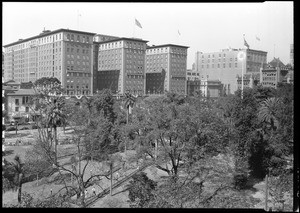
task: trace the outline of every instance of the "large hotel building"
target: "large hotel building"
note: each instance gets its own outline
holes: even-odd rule
[[[262,66],[266,64],[267,56],[267,52],[257,50],[247,49],[223,49],[222,51],[209,53],[196,52],[195,63],[195,68],[197,73],[198,71],[201,79],[208,79],[217,80],[221,81],[224,87],[226,94],[231,94],[235,92],[238,88],[237,79],[238,76],[241,76],[242,72],[242,64],[243,66],[243,74],[254,73],[259,73]],[[240,51],[245,52],[246,56],[246,60],[242,61],[238,60],[237,56]]]
[[[93,86],[92,76],[93,72],[93,38],[95,33],[86,32],[64,29],[59,29],[52,31],[44,31],[39,35],[18,41],[4,46],[4,61],[5,70],[4,77],[5,81],[13,80],[19,82],[33,82],[38,79],[44,77],[55,77],[61,81],[63,87],[66,88],[68,94],[91,94]]]
[[[186,86],[187,46],[183,46],[171,44],[152,46],[147,46],[147,41],[135,38],[126,38],[73,30],[65,29],[60,29],[52,31],[46,29],[38,35],[11,43],[4,46],[4,82],[11,80],[21,83],[26,82],[33,82],[43,77],[56,77],[62,84],[66,91],[67,95],[91,95],[102,89],[111,89],[114,94],[123,94],[127,92],[138,95],[164,93],[165,91],[176,92],[186,95]]]
[[[136,95],[143,95],[145,90],[145,57],[146,45],[147,41],[141,39],[125,38],[119,38],[111,40],[103,41],[98,43],[98,67],[96,76],[97,87],[96,85],[96,90],[101,90],[107,88],[111,89],[113,93],[117,94],[124,94],[125,92],[129,92]]]
[[[166,91],[172,92],[176,92],[182,94],[186,94],[186,81],[187,59],[187,49],[190,47],[171,44],[165,44],[167,45],[148,46],[146,52],[146,94],[160,94]]]

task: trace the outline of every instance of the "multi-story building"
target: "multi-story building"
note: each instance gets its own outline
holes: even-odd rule
[[[294,66],[294,44],[290,44],[290,63],[293,68]]]
[[[253,88],[258,85],[258,84],[260,80],[260,74],[258,73],[250,73],[252,74],[247,73],[249,74],[244,74],[243,83],[243,89],[248,88]],[[242,89],[242,78],[241,76],[237,76],[237,81],[238,89]]]
[[[62,85],[66,90],[68,94],[92,94],[93,56],[93,39],[94,33],[64,29],[59,29],[54,31],[44,30],[41,34],[25,39],[21,39],[18,41],[4,46],[5,50],[4,63],[4,75],[5,81],[12,80],[19,82],[33,82],[38,79],[44,77],[55,77],[61,81]]]
[[[146,79],[146,92],[151,91],[156,91],[159,93],[164,93],[165,91],[174,92],[180,93],[186,95],[186,81],[187,59],[187,49],[190,47],[171,44],[164,44],[166,45],[148,46],[146,52],[146,77],[150,77],[158,74],[155,73],[161,73],[166,72],[160,76],[165,77],[162,79],[163,85],[162,84],[156,89],[156,84],[152,81]]]
[[[98,34],[94,36],[93,41],[93,93],[95,93],[100,86],[98,80],[97,82],[98,64],[98,60],[99,46],[99,42],[101,42],[105,41],[118,39],[118,37],[105,35],[99,34]]]
[[[188,69],[187,72],[187,81],[192,80],[199,80],[200,78],[200,73],[193,69]]]
[[[293,71],[289,68],[291,67],[286,66],[281,62],[279,58],[274,58],[269,64],[262,69],[261,68],[260,77],[260,82],[263,87],[270,87],[277,88],[278,83],[293,83]]]
[[[110,89],[114,93],[123,94],[127,92],[138,95],[143,95],[145,90],[145,57],[146,45],[147,41],[141,39],[131,38],[116,38],[118,39],[103,41],[98,43],[99,47],[98,56],[98,68],[96,80],[98,82],[96,90]]]
[[[9,120],[13,120],[17,118],[22,118],[24,117],[28,119],[29,120],[31,116],[32,109],[28,106],[29,97],[34,95],[35,93],[36,92],[32,89],[18,89],[20,90],[13,91],[6,94],[6,96],[7,102],[6,100],[8,118]]]
[[[226,89],[226,94],[232,94],[238,89],[237,80],[236,81],[237,75],[242,75],[242,65],[243,67],[243,73],[259,73],[261,66],[266,63],[267,57],[267,52],[249,49],[223,49],[222,51],[209,53],[196,52],[195,65],[196,71],[200,73],[200,78],[215,79],[220,80]],[[242,61],[238,60],[237,56],[240,51],[244,52],[246,56],[246,60]]]

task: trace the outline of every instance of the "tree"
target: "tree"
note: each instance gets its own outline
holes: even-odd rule
[[[124,136],[129,141],[134,144],[138,158],[142,157],[147,161],[153,161],[158,169],[165,171],[171,176],[178,176],[180,164],[187,165],[192,164],[196,158],[200,158],[206,155],[213,155],[221,151],[221,147],[224,143],[223,136],[224,128],[220,119],[214,114],[212,109],[204,108],[199,112],[195,106],[191,106],[185,102],[185,99],[180,96],[172,95],[153,98],[146,98],[142,104],[133,111],[133,120],[132,125],[128,126]]]
[[[57,146],[58,142],[57,135],[57,127],[65,123],[66,117],[63,110],[65,103],[65,99],[59,95],[63,94],[64,90],[61,85],[58,79],[54,78],[49,78],[43,77],[45,78],[38,79],[34,84],[34,89],[36,94],[31,98],[30,105],[34,112],[39,112],[35,113],[35,117],[39,117],[39,125],[37,125],[39,128],[39,132],[44,131],[42,128],[46,127],[46,133],[48,136],[48,141],[51,145],[54,140],[54,148],[55,158],[57,158]],[[49,132],[48,127],[51,127]]]
[[[22,186],[23,183],[24,171],[23,167],[24,165],[21,161],[20,157],[17,154],[14,159],[14,163],[13,161],[12,165],[15,171],[15,176],[18,189],[18,202],[21,203]]]
[[[271,126],[271,128],[275,130],[275,129],[279,128],[279,122],[277,118],[278,107],[280,107],[281,101],[280,99],[276,98],[269,98],[263,101],[262,102],[258,112],[258,118],[261,122],[265,122]]]
[[[129,124],[129,114],[131,114],[131,109],[133,108],[134,104],[136,101],[136,96],[135,98],[132,94],[128,93],[125,93],[125,100],[124,107],[126,110],[126,124]],[[125,142],[125,154],[126,152],[126,140]]]
[[[127,186],[129,193],[128,197],[129,199],[130,207],[134,207],[141,208],[143,207],[154,198],[154,195],[152,194],[155,189],[157,185],[157,183],[147,177],[147,175],[143,172],[141,172],[134,175]]]

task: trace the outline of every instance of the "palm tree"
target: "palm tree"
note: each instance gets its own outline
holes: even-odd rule
[[[281,99],[273,97],[272,98],[268,98],[262,102],[258,112],[258,118],[261,122],[265,122],[270,125],[273,130],[277,129],[279,126],[279,122],[276,115],[281,104]]]
[[[21,203],[22,184],[23,184],[24,171],[23,167],[24,165],[21,161],[20,157],[17,154],[14,159],[13,167],[15,171],[16,178],[16,182],[18,189],[18,203]]]
[[[53,128],[54,134],[55,155],[55,163],[57,163],[57,142],[58,144],[57,135],[57,126],[65,122],[66,118],[65,113],[64,115],[63,110],[64,104],[63,99],[54,97],[53,104],[52,103],[49,107],[48,121],[47,124]]]
[[[126,124],[130,123],[129,122],[129,118],[130,110],[133,106],[136,101],[136,96],[135,98],[132,94],[128,93],[125,93],[125,99],[124,108],[127,109],[127,115]],[[125,154],[126,152],[126,141],[125,143]]]

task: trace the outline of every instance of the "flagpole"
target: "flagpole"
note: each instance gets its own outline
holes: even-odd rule
[[[134,22],[133,38],[135,37],[135,25],[136,25],[135,22]],[[135,19],[135,17],[134,18]],[[134,21],[135,21],[135,20]]]

